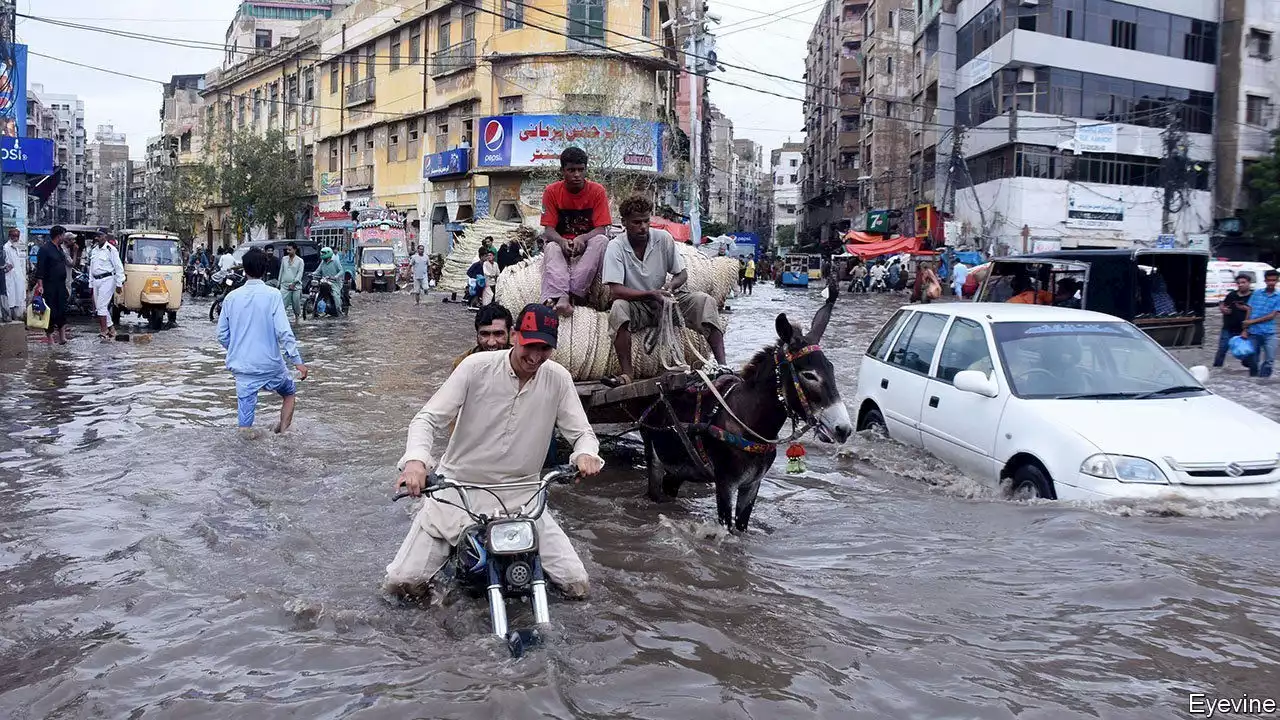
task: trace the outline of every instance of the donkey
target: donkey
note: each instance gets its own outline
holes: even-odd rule
[[[718,522],[731,531],[746,532],[762,478],[777,456],[778,435],[788,420],[802,426],[813,426],[819,439],[828,443],[846,441],[854,429],[839,392],[832,365],[819,346],[839,292],[836,283],[827,283],[828,298],[815,315],[807,335],[782,313],[775,320],[778,342],[759,351],[739,373],[714,380],[716,393],[704,386],[670,394],[669,403],[655,406],[655,416],[641,428],[649,474],[649,496],[656,501],[674,499],[685,481],[715,482]]]

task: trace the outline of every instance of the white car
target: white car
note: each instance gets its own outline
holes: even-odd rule
[[[926,449],[976,479],[998,486],[1009,480],[1013,497],[1079,500],[1175,496],[1205,500],[1280,499],[1280,425],[1203,388],[1209,370],[1200,365],[1189,371],[1139,329],[1114,316],[1058,307],[1001,303],[951,303],[910,306],[900,309],[877,334],[863,359],[856,398],[858,430],[879,428],[897,441]]]

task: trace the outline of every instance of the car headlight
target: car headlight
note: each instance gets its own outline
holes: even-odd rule
[[[1168,484],[1168,480],[1160,468],[1150,461],[1142,458],[1120,455],[1096,454],[1086,459],[1081,465],[1080,472],[1089,476],[1116,480],[1123,483]]]
[[[536,536],[533,522],[528,520],[521,520],[491,524],[489,531],[488,545],[491,551],[496,554],[516,554],[531,551],[536,547]]]

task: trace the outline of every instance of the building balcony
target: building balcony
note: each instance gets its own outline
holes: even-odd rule
[[[838,60],[838,71],[841,79],[861,77],[862,64],[857,57],[842,57]]]
[[[364,165],[345,169],[343,172],[343,188],[348,190],[369,188],[373,186],[374,169],[372,165]]]
[[[452,46],[436,52],[432,56],[432,76],[439,76],[470,68],[474,68],[476,64],[475,52],[476,48],[475,39],[460,42]]]
[[[838,173],[838,178],[841,184],[848,185],[854,185],[863,174],[862,170],[860,166],[860,162],[839,168]]]
[[[351,84],[346,87],[346,102],[347,106],[354,106],[375,101],[376,97],[376,78],[371,77]]]
[[[858,148],[861,144],[861,134],[859,130],[841,131],[837,137],[837,145],[841,150]]]

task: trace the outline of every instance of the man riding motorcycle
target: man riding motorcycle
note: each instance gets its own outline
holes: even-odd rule
[[[410,423],[406,451],[398,464],[401,473],[396,488],[405,487],[411,495],[419,496],[433,470],[456,482],[494,486],[536,478],[541,469],[553,429],[557,427],[575,448],[569,460],[585,475],[596,475],[603,466],[596,435],[588,421],[569,371],[550,359],[556,345],[559,319],[550,307],[532,303],[521,312],[510,350],[476,353],[464,359]],[[418,592],[445,565],[453,548],[472,521],[462,510],[428,497],[392,562],[387,566],[386,587],[391,592]],[[589,588],[586,570],[569,540],[548,509],[536,522],[539,552],[547,577],[569,597],[584,598]],[[492,514],[501,508],[496,497],[474,492],[471,499],[476,511]],[[508,508],[520,506],[531,497],[531,491],[495,491]],[[442,456],[435,455],[435,438],[456,421]]]
[[[324,280],[329,280],[331,284],[333,301],[336,312],[340,315],[342,311],[343,291],[345,283],[344,277],[345,273],[341,263],[337,258],[332,248],[324,247],[321,251],[321,263],[316,272],[319,277]]]

